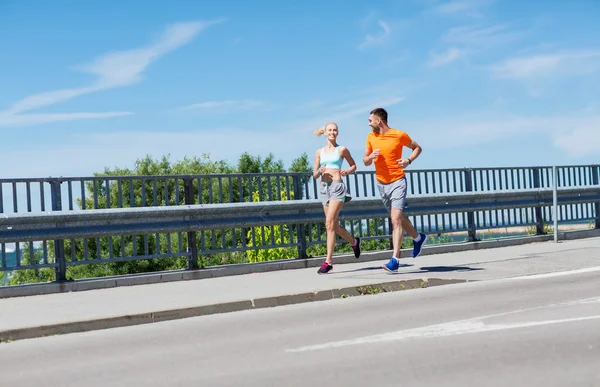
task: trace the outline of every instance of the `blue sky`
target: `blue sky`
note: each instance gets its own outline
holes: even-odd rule
[[[109,167],[132,167],[135,160],[148,154],[157,157],[170,153],[172,161],[204,154],[235,163],[244,150],[259,156],[271,152],[287,164],[304,151],[312,157],[325,140],[314,136],[312,131],[332,120],[340,125],[339,143],[348,146],[356,160],[360,160],[368,131],[368,111],[381,105],[389,110],[391,127],[403,129],[424,147],[423,155],[411,168],[435,168],[600,163],[600,26],[600,3],[596,1],[409,0],[367,1],[338,0],[297,2],[197,1],[34,1],[0,0],[0,127],[3,151],[0,177],[85,176]]]

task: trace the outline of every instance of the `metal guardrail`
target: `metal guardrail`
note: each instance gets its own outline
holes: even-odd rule
[[[268,173],[262,174],[157,175],[153,176],[108,176],[13,179],[0,179],[0,213],[36,212],[50,210],[66,210],[152,206],[167,206],[189,204],[203,204],[265,201],[314,199],[318,198],[318,181],[312,178],[312,173]],[[406,170],[409,196],[450,193],[502,191],[553,187],[553,166],[532,166],[528,167],[494,168],[471,168]],[[557,166],[557,187],[598,185],[600,178],[600,165]],[[344,178],[352,197],[378,197],[374,171],[359,171]],[[186,197],[186,186],[190,191]]]
[[[57,211],[41,213],[6,214],[0,215],[0,243],[45,241],[54,240],[55,258],[53,262],[44,257],[44,261],[8,267],[3,250],[1,270],[10,270],[46,267],[55,267],[58,280],[64,280],[66,268],[70,265],[140,259],[147,259],[149,254],[115,257],[110,256],[79,260],[73,255],[69,261],[64,250],[64,240],[136,235],[187,233],[187,251],[169,252],[168,256],[188,256],[189,268],[197,268],[200,250],[197,236],[207,231],[231,230],[232,243],[236,247],[236,234],[243,246],[234,248],[238,250],[248,249],[247,232],[257,227],[262,228],[264,242],[264,230],[279,225],[286,225],[290,231],[290,240],[284,243],[274,244],[273,236],[269,245],[257,245],[255,231],[251,232],[254,244],[249,248],[297,247],[301,258],[312,241],[306,235],[312,232],[310,225],[324,221],[322,204],[317,200],[298,201],[281,201],[135,208]],[[553,189],[545,188],[503,191],[421,195],[410,199],[406,212],[410,217],[425,216],[434,216],[442,219],[471,213],[476,222],[463,224],[460,230],[473,231],[480,227],[499,227],[499,223],[491,224],[492,219],[486,219],[485,214],[527,210],[534,214],[539,209],[560,215],[557,211],[560,206],[584,205],[588,207],[587,218],[597,221],[600,216],[596,208],[600,200],[600,186],[583,186],[556,189],[556,197]],[[379,198],[357,198],[346,204],[340,214],[341,221],[357,222],[358,234],[362,235],[369,222],[364,219],[388,217],[387,213]],[[539,226],[558,219],[550,216],[542,219],[533,219],[528,223]],[[554,212],[552,212],[553,200],[557,200]],[[225,233],[220,236],[225,240]]]

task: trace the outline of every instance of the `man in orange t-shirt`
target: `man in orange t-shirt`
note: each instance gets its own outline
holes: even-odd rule
[[[422,149],[407,133],[388,127],[388,112],[382,108],[376,108],[370,112],[369,122],[372,132],[367,136],[365,153],[363,159],[365,166],[371,165],[374,161],[376,173],[377,186],[384,204],[390,213],[393,229],[392,239],[393,245],[393,256],[387,264],[383,265],[384,269],[390,272],[398,271],[403,227],[413,239],[413,249],[412,256],[416,258],[421,252],[423,246],[428,238],[426,234],[417,232],[411,222],[403,213],[405,205],[407,190],[407,184],[404,169],[414,161],[422,153]],[[407,159],[402,157],[403,146],[413,150]]]

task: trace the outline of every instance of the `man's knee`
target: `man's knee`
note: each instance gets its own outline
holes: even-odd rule
[[[391,212],[391,219],[392,225],[394,229],[402,227],[402,223],[403,215],[401,210],[393,209]]]

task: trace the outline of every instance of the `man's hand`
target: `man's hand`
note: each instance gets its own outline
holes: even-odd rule
[[[379,149],[375,149],[369,156],[370,161],[371,160],[375,160],[380,155],[380,151]]]
[[[403,158],[397,160],[399,166],[404,169],[405,168],[410,164],[410,163],[409,159]]]

